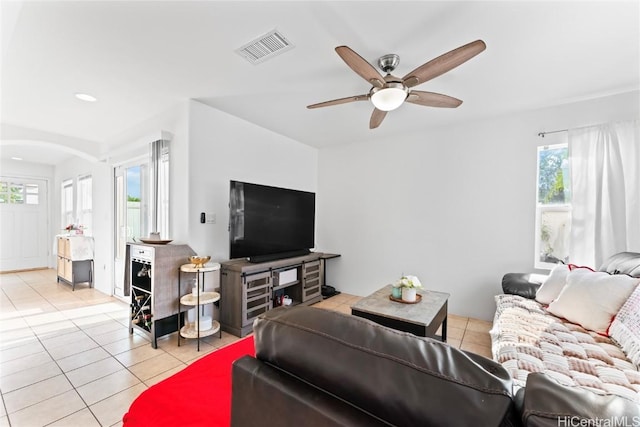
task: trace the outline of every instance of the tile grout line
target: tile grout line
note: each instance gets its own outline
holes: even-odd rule
[[[7,411],[5,402],[4,398],[4,394],[0,394],[0,398],[2,401],[2,403],[6,418],[7,418],[7,422],[9,423],[9,427],[11,427],[11,420],[10,422],[8,411]]]
[[[75,386],[71,381],[57,361],[51,354],[48,349],[44,344],[41,338],[31,325],[25,320],[25,322],[32,331],[34,335],[38,341],[45,351],[60,370],[61,373],[69,383],[74,391],[82,401],[84,405],[90,412],[98,424],[101,424],[82,396],[77,390]],[[35,405],[49,400],[53,398],[61,395],[67,392],[60,393],[38,402],[21,409],[22,410]],[[75,413],[80,411],[85,408],[75,411],[55,420],[50,423],[45,424],[48,425],[57,422]],[[86,336],[90,338],[93,341],[99,346],[99,345],[93,338],[89,336],[77,325],[71,319],[71,323]],[[49,300],[45,297],[38,293],[38,294],[50,304]],[[5,410],[7,413],[7,419],[10,421],[9,411],[6,411],[6,405]],[[60,310],[52,304],[53,307],[55,307],[57,312],[60,312]],[[25,282],[24,283],[33,289],[29,283]],[[37,382],[24,387],[23,388],[39,383]],[[43,380],[38,382],[45,381]]]
[[[57,362],[42,341],[41,337],[37,334],[32,325],[27,322],[21,314],[20,317],[31,331],[39,344],[47,354],[53,363],[55,363],[61,373],[69,383],[73,389],[83,401],[86,407],[86,404],[73,385]],[[42,382],[55,377],[59,375],[54,375],[54,376],[20,387],[7,393],[4,392],[0,393],[9,425],[11,426],[11,420],[10,413],[7,408],[5,402],[4,395],[16,391],[23,389]],[[66,391],[54,395],[44,400],[39,401],[13,412],[16,413],[66,393]],[[27,286],[33,290],[31,285],[18,276],[23,283],[22,284]],[[9,299],[16,310],[19,312],[10,297]],[[65,417],[61,418],[53,421],[53,422],[57,422]],[[40,297],[46,300],[47,299],[38,293]],[[71,414],[67,414],[66,416]]]
[[[103,401],[115,395],[138,385],[138,384],[133,385],[117,392],[111,395],[105,397],[95,402],[91,405],[88,404],[85,399],[73,383],[59,365],[56,360],[54,360],[65,376],[73,388],[73,389],[79,397],[83,403],[85,407],[81,409],[70,414],[68,414],[61,418],[46,425],[51,424],[83,410],[83,409],[87,409],[91,414],[99,425],[103,425],[100,421],[97,416],[91,408],[91,406]],[[118,359],[112,354],[104,349],[102,345],[98,342],[91,336],[72,319],[66,319],[71,321],[78,329],[82,331],[85,336],[86,336],[97,345],[97,348],[100,348],[104,351],[110,355],[106,358],[100,360],[105,360],[112,357],[115,361],[123,367],[123,369],[132,374],[126,366]],[[116,372],[111,373],[94,379],[85,384],[82,384],[80,387],[87,385],[111,375]],[[70,372],[80,369],[90,365],[85,365],[69,371]],[[134,376],[140,383],[144,384],[138,377],[134,375]],[[56,306],[52,304],[60,313],[60,310]],[[113,320],[117,322],[114,318]],[[81,352],[76,354],[83,353]],[[87,351],[92,349],[88,349]]]
[[[134,373],[130,368],[137,365],[147,362],[155,358],[165,355],[167,355],[179,362],[178,366],[167,369],[147,379],[148,380],[156,376],[161,375],[177,367],[183,369],[189,365],[188,363],[184,362],[165,350],[160,348],[154,350],[160,350],[162,353],[141,361],[140,361],[129,366],[124,365],[116,356],[120,354],[125,353],[128,351],[132,351],[134,349],[125,350],[119,353],[114,354],[104,349],[104,345],[103,345],[98,342],[91,336],[86,333],[84,329],[83,329],[72,320],[71,321],[81,330],[93,341],[98,345],[98,348],[102,348],[110,355],[104,359],[111,358],[115,359],[122,367],[140,382],[119,391],[111,395],[107,396],[100,400],[93,403],[92,406],[115,395],[129,389],[141,384],[147,388],[149,387],[144,380]],[[79,387],[87,385],[113,374],[113,372],[104,376],[95,379]],[[90,406],[82,399],[86,406],[90,410],[91,410]],[[112,320],[122,324],[118,319],[111,318]],[[212,351],[218,350],[220,348],[214,347]],[[128,334],[130,335],[134,335],[138,333],[134,330],[134,334]],[[193,361],[199,358],[201,356],[197,356]],[[72,385],[77,392],[76,387],[72,384]],[[110,318],[109,314],[104,313]],[[128,328],[127,324],[122,326],[124,326]],[[140,335],[141,337],[146,339],[144,336]],[[103,333],[98,335],[104,335]],[[79,392],[78,394],[82,397]],[[135,348],[143,347],[141,346]],[[115,342],[119,340],[113,341]],[[107,343],[106,345],[111,343]]]
[[[177,367],[181,367],[182,370],[188,365],[178,359],[174,356],[162,349],[163,354],[157,355],[150,358],[137,363],[130,366],[135,366],[144,363],[153,359],[161,356],[165,354],[171,357],[179,362],[182,366],[178,365]],[[132,375],[148,388],[149,387],[143,379],[139,377],[127,367],[125,369]],[[177,368],[173,367],[159,373],[147,379],[148,380],[156,376],[161,375],[175,368]]]
[[[57,360],[53,357],[48,348],[44,345],[43,340],[28,322],[21,316],[39,343],[47,354],[60,370],[61,373],[69,383],[84,405],[84,408],[79,409],[49,423],[47,425],[57,422],[86,408],[94,418],[98,424],[101,424],[96,415],[87,403],[82,395],[78,392],[77,388],[70,379],[60,365]],[[65,320],[69,320],[75,327],[98,346],[97,348],[103,348],[94,338],[87,334],[85,330],[75,323],[73,319],[66,318]],[[36,291],[31,285],[20,278],[26,285],[38,293],[39,296],[45,300],[55,308],[57,313],[61,313],[61,310],[49,301],[47,297]],[[114,359],[118,363],[127,371],[133,375],[141,384],[145,384],[141,379],[136,376],[113,355],[108,352],[110,358]],[[18,412],[46,401],[66,393],[66,392],[56,394],[44,400],[34,403],[14,412]],[[128,387],[102,399],[94,403],[94,405],[121,392],[136,386],[136,383],[135,385]],[[4,393],[1,393],[4,407],[9,425],[11,426],[10,414],[4,404]],[[16,391],[47,380],[54,377],[50,377],[24,386],[12,391]],[[114,373],[110,373],[101,377],[96,378],[80,387],[101,379]],[[69,357],[83,353],[83,352],[93,350],[88,348],[87,350],[67,356],[65,357]],[[68,371],[71,372],[89,365],[85,365]],[[67,335],[65,333],[57,336]],[[54,334],[51,338],[55,338]],[[13,301],[10,300],[13,306]],[[106,358],[100,360],[106,360]]]
[[[13,301],[7,294],[4,289],[3,287],[2,289],[1,289],[5,297],[9,302],[12,306],[15,311],[19,311],[18,310]]]

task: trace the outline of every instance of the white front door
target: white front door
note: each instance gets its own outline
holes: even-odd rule
[[[49,267],[49,254],[53,247],[53,241],[48,240],[49,230],[47,210],[48,206],[48,188],[46,179],[37,179],[0,176],[0,271],[8,271],[41,268]]]

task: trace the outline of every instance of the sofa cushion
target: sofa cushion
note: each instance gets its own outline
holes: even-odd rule
[[[542,275],[529,273],[507,273],[503,276],[502,283],[502,287],[503,293],[518,295],[531,299],[535,298],[537,291],[541,285],[542,282],[547,278]]]
[[[524,387],[529,374],[533,372],[543,372],[565,385],[584,387],[599,393],[620,395],[640,403],[640,373],[637,366],[632,363],[615,341],[550,314],[544,309],[543,305],[533,300],[513,295],[497,295],[496,300],[496,312],[491,334],[493,358],[505,368],[514,379],[515,386]]]
[[[546,279],[543,282],[541,286],[536,293],[535,300],[543,304],[548,305],[557,298],[566,284],[567,275],[571,271],[581,269],[584,271],[588,271],[593,272],[594,270],[589,267],[583,266],[579,266],[572,264],[557,264]]]
[[[508,374],[499,364],[480,356],[464,352],[441,342],[390,329],[363,318],[311,307],[296,306],[279,308],[268,312],[254,321],[254,333],[257,358],[281,369],[393,425],[400,419],[403,425],[442,425],[443,419],[457,425],[475,425],[480,418],[487,425],[501,425],[513,417],[512,382]]]
[[[586,269],[580,268],[569,271],[566,277],[566,284],[556,299],[549,304],[548,311],[556,316],[564,318],[585,328],[603,334],[607,334],[610,325],[614,317],[631,294],[640,281],[639,279],[624,275],[613,275],[603,272],[592,272]]]
[[[550,304],[560,293],[566,283],[566,278],[569,271],[569,266],[564,264],[558,264],[553,269],[548,277],[542,284],[536,293],[535,300],[543,304]]]
[[[553,378],[543,374],[536,373],[529,376],[524,394],[522,409],[522,423],[524,427],[592,426],[601,426],[612,425],[626,426],[637,425],[640,420],[640,406],[636,402],[610,395],[599,395],[580,387],[569,387],[558,384]]]
[[[231,423],[223,427],[262,427],[266,426],[289,427],[314,426],[389,427],[389,424],[375,418],[350,404],[331,395],[320,391],[315,387],[284,371],[262,362],[250,356],[246,356],[235,361],[232,370],[233,374],[231,408]],[[180,412],[181,422],[174,424],[170,427],[182,427],[187,425],[188,415]],[[188,424],[193,427],[209,426],[215,427],[223,424],[201,423],[201,424]],[[153,427],[149,423],[143,427]],[[190,389],[186,386],[182,391]]]
[[[600,266],[598,270],[608,272],[612,274],[626,274],[635,277],[640,277],[640,253],[634,252],[621,252],[613,255]]]
[[[636,366],[640,366],[640,287],[639,285],[627,300],[616,316],[610,327],[610,334],[613,339],[618,342],[629,358]]]

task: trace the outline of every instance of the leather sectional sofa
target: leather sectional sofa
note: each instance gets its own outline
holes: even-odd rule
[[[518,295],[528,299],[535,299],[537,291],[547,277],[546,275],[527,273],[508,273],[503,276],[502,283],[502,289],[504,294],[509,294]],[[640,253],[632,252],[621,252],[610,256],[598,269],[598,271],[606,272],[612,274],[627,274],[633,277],[640,277]]]
[[[232,369],[232,402],[231,425],[236,427],[269,425],[286,426],[518,426],[546,426],[573,425],[576,421],[622,417],[640,420],[640,407],[633,402],[617,397],[599,395],[583,389],[563,386],[545,374],[531,374],[527,386],[514,393],[513,381],[506,369],[492,360],[457,349],[439,341],[389,329],[362,318],[310,307],[283,307],[269,312],[255,321],[254,328],[256,357],[246,356],[236,361]]]
[[[496,312],[491,332],[493,359],[507,369],[516,387],[524,386],[530,373],[542,372],[565,385],[588,388],[596,393],[618,395],[640,404],[640,279],[640,253],[622,252],[612,256],[596,271],[582,266],[558,265],[542,283],[537,283],[525,274],[509,273],[502,278],[505,294],[496,296]],[[635,424],[640,426],[640,417]]]

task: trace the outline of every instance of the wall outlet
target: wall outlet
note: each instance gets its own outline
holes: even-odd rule
[[[216,214],[214,213],[207,213],[206,216],[206,223],[209,224],[215,224],[216,222]]]

